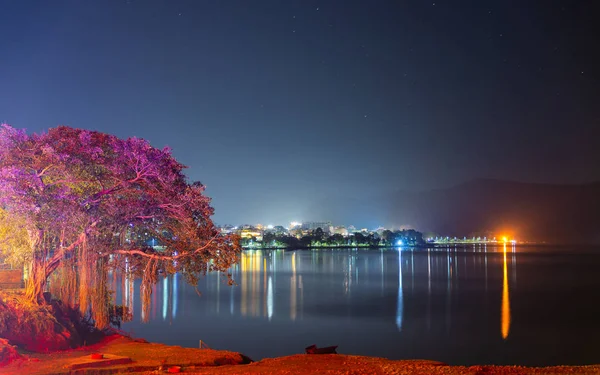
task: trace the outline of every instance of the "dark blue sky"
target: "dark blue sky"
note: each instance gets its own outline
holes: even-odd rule
[[[116,1],[50,1],[0,0],[2,20],[0,43],[0,121],[35,132],[60,124],[149,139],[155,147],[171,146],[177,158],[189,166],[189,177],[207,184],[207,194],[213,198],[217,223],[285,223],[291,220],[327,219],[311,208],[329,198],[379,196],[395,190],[445,187],[474,178],[485,177],[537,182],[574,183],[600,180],[600,61],[597,20],[599,1],[281,1],[128,0]],[[359,214],[347,219],[362,226]]]

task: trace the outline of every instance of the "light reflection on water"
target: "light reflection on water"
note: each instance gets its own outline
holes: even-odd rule
[[[507,251],[506,244],[504,244],[503,259],[503,282],[502,301],[502,305],[501,317],[502,315],[501,326],[502,337],[505,341],[508,337],[510,329],[510,305],[509,288],[507,266]]]
[[[403,303],[403,295],[402,272],[402,253],[400,250],[398,253],[399,266],[398,267],[398,290],[396,316],[396,324],[399,331],[403,330],[402,329],[402,325]]]
[[[577,355],[561,353],[562,341],[549,339],[539,314],[550,315],[555,323],[573,316],[573,312],[553,300],[561,295],[555,276],[566,258],[526,252],[521,255],[513,245],[503,247],[445,248],[405,250],[244,251],[239,264],[231,268],[231,272],[238,286],[228,287],[222,274],[209,274],[197,284],[202,297],[178,275],[165,278],[153,288],[150,324],[141,324],[139,316],[122,328],[152,341],[196,347],[200,338],[212,347],[243,352],[254,359],[299,353],[307,345],[338,345],[341,353],[382,356],[390,358],[429,358],[455,364],[504,363],[539,365],[566,363],[600,362],[600,355],[583,350]],[[600,265],[598,255],[590,255],[585,262],[571,261],[584,269],[562,277],[570,280],[569,293],[577,295],[577,288],[588,283],[589,264]],[[123,304],[141,311],[132,280],[124,280]],[[566,325],[555,328],[565,336],[577,336],[576,327]],[[600,326],[596,321],[587,331],[600,333]],[[555,307],[549,313],[546,304],[550,303]],[[517,257],[521,260],[517,271]],[[517,285],[517,272],[521,280]]]

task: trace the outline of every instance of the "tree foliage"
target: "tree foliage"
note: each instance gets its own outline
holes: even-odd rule
[[[31,135],[6,125],[0,125],[0,205],[13,220],[18,220],[26,232],[31,251],[31,272],[27,284],[27,294],[32,299],[40,301],[49,276],[58,271],[67,278],[60,278],[70,285],[60,287],[63,299],[78,304],[82,313],[91,312],[97,325],[102,327],[108,324],[110,295],[106,281],[108,272],[122,271],[128,277],[142,278],[141,292],[143,306],[147,310],[152,286],[160,276],[180,272],[188,282],[195,285],[199,276],[211,271],[226,272],[238,259],[240,249],[237,236],[222,236],[210,218],[213,212],[209,198],[204,195],[204,186],[198,182],[189,183],[183,173],[184,166],[173,157],[169,149],[155,149],[144,139],[132,138],[123,140],[109,134],[61,126],[44,133]],[[159,246],[150,246],[148,241],[151,237]]]
[[[242,239],[241,244],[248,247],[255,248],[311,248],[334,247],[387,247],[408,246],[410,247],[421,246],[425,244],[422,233],[412,229],[404,230],[384,230],[381,234],[370,232],[357,232],[344,236],[338,233],[331,234],[325,233],[319,228],[310,233],[306,233],[298,237],[293,236],[285,233],[276,233],[268,231],[263,234],[263,241],[257,241],[255,240],[250,243],[249,239]]]
[[[4,262],[16,268],[22,268],[32,260],[32,250],[27,233],[22,222],[17,218],[10,215],[4,210],[0,209],[0,263]]]

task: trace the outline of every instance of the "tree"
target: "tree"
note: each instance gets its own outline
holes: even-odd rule
[[[23,267],[31,261],[32,252],[31,245],[28,240],[28,235],[22,223],[18,219],[11,216],[4,210],[0,209],[0,259],[14,267]]]
[[[328,242],[330,245],[337,246],[344,245],[345,243],[345,239],[341,234],[337,233],[335,233],[329,237]]]
[[[325,236],[325,234],[322,228],[318,227],[317,229],[312,232],[312,239],[311,243],[320,244],[322,243]]]
[[[107,287],[107,270],[119,270],[131,277],[141,277],[142,310],[148,311],[152,284],[157,283],[160,272],[164,275],[180,272],[189,283],[196,285],[199,276],[211,271],[226,271],[238,260],[240,249],[238,236],[222,236],[210,218],[213,212],[209,198],[203,195],[204,187],[198,182],[189,183],[183,173],[184,166],[175,160],[168,148],[160,150],[152,147],[147,141],[135,137],[124,140],[108,134],[60,126],[45,133],[30,135],[6,125],[0,125],[0,205],[12,219],[21,222],[26,231],[31,251],[31,265],[26,287],[27,296],[34,301],[41,302],[48,278],[58,270],[71,288],[63,288],[63,299],[77,304],[82,313],[90,313],[99,328],[108,325],[109,291]],[[148,236],[154,238],[162,245],[160,251],[147,245]]]
[[[379,238],[377,234],[370,233],[366,238],[366,242],[369,246],[374,247],[378,246],[379,244]]]
[[[366,238],[365,237],[362,233],[358,232],[357,232],[353,235],[356,245],[361,245],[365,243],[366,242]]]
[[[262,247],[264,248],[268,248],[272,246],[273,246],[273,242],[275,241],[276,237],[274,233],[270,232],[265,232],[263,235],[262,243]]]
[[[383,231],[382,236],[382,237],[387,245],[393,245],[395,237],[393,232],[387,229]]]

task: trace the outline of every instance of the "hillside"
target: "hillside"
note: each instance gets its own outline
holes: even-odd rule
[[[467,236],[503,233],[524,240],[557,244],[600,244],[600,183],[580,185],[559,185],[526,183],[487,179],[479,179],[448,188],[417,192],[400,191],[386,195],[357,197],[337,196],[314,204],[306,209],[305,216],[315,220],[327,219],[335,223],[351,224],[372,228],[382,225],[388,227],[411,227],[425,233],[434,233],[446,236]]]
[[[398,225],[412,225],[421,230],[453,236],[473,235],[477,233],[506,233],[524,240],[554,243],[600,243],[600,183],[581,185],[558,185],[538,184],[482,179],[473,181],[450,188],[417,193],[399,193],[389,198],[388,222]]]

